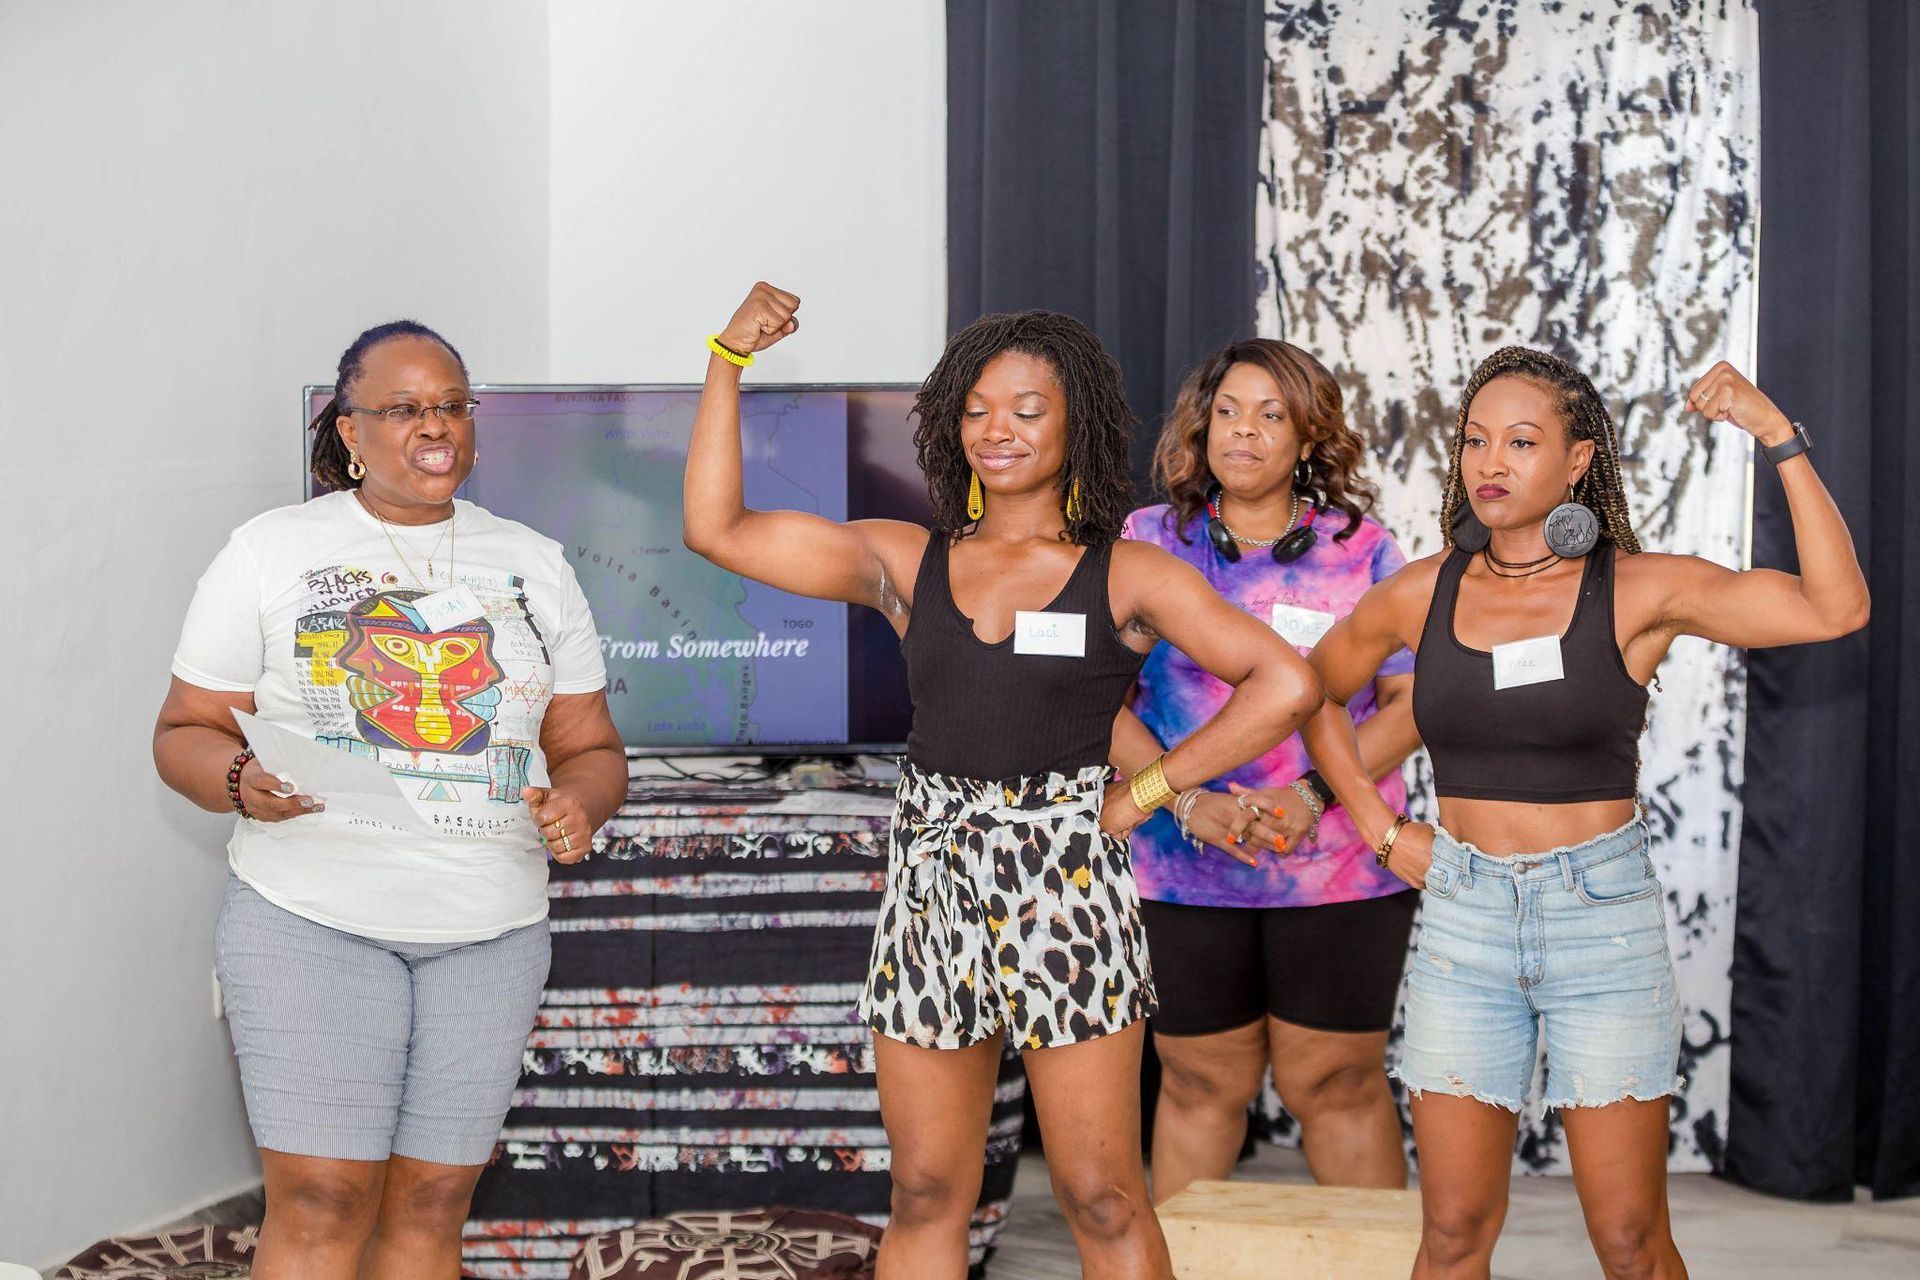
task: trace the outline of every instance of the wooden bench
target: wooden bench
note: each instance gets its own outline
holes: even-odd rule
[[[1406,1191],[1232,1182],[1195,1182],[1157,1210],[1179,1280],[1376,1280],[1407,1280],[1419,1245],[1421,1220],[1418,1192]]]

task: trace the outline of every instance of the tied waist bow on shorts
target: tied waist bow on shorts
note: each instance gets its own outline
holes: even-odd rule
[[[1103,766],[999,782],[937,775],[907,763],[897,791],[888,879],[860,1010],[872,1031],[927,1048],[960,1048],[1006,1030],[1022,1048],[1044,1048],[1094,1039],[1151,1014],[1155,1003],[1127,841],[1100,831],[1099,815],[1110,770]]]

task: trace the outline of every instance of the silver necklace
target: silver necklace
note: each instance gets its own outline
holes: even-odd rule
[[[1298,520],[1301,507],[1301,499],[1297,489],[1293,494],[1289,520],[1286,528],[1280,536],[1267,539],[1257,539],[1243,536],[1235,532],[1224,520],[1224,514],[1220,515],[1221,524],[1235,543],[1260,548],[1269,548],[1275,545],[1291,532]]]

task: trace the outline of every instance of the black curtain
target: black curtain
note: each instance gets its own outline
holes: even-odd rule
[[[1184,374],[1215,347],[1252,333],[1255,287],[1254,216],[1263,62],[1261,3],[1253,0],[948,0],[948,141],[949,327],[954,331],[985,313],[1039,307],[1067,312],[1092,326],[1125,371],[1129,401],[1147,431],[1132,450],[1136,489],[1144,502],[1151,442]]]
[[[1143,425],[1130,453],[1137,500],[1151,501],[1148,476],[1153,440],[1185,374],[1216,347],[1253,333],[1255,290],[1254,217],[1264,66],[1261,0],[948,0],[948,319],[951,332],[990,312],[1040,307],[1069,313],[1092,327],[1124,370],[1128,400]],[[1143,1135],[1149,1139],[1159,1068],[1149,1045],[1143,1078]],[[1028,1139],[1038,1141],[1029,1099]]]
[[[1873,617],[1868,631],[1831,644],[1755,652],[1750,659],[1745,801],[1732,992],[1732,1087],[1725,1175],[1755,1189],[1807,1199],[1846,1200],[1863,1184],[1879,1198],[1920,1193],[1920,819],[1920,583],[1920,501],[1920,311],[1920,19],[1907,0],[1771,0],[1759,7],[1762,103],[1759,384],[1814,436],[1816,465],[1844,511],[1872,585]],[[1759,462],[1753,547],[1756,565],[1795,568],[1791,526],[1778,478]]]

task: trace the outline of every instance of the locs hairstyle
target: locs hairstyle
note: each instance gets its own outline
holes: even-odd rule
[[[342,405],[347,403],[351,386],[361,375],[366,357],[377,346],[390,339],[405,337],[427,338],[443,346],[460,366],[463,377],[467,376],[467,368],[457,349],[437,332],[415,321],[402,319],[373,327],[360,334],[340,356],[332,398],[309,425],[314,435],[310,453],[310,472],[320,484],[335,490],[358,488],[361,482],[348,475],[349,453],[337,430]]]
[[[1587,506],[1598,518],[1600,539],[1632,555],[1642,550],[1632,526],[1621,475],[1618,436],[1607,407],[1590,380],[1569,362],[1546,351],[1511,345],[1496,351],[1479,363],[1463,392],[1450,451],[1449,469],[1444,489],[1440,523],[1444,545],[1454,546],[1453,521],[1461,506],[1469,501],[1460,470],[1471,401],[1486,384],[1502,376],[1521,376],[1557,396],[1557,407],[1571,440],[1592,440],[1595,445],[1592,462],[1574,488],[1573,500]]]
[[[932,505],[934,528],[949,534],[962,534],[973,523],[966,511],[972,470],[961,443],[961,419],[967,396],[992,358],[1012,350],[1037,357],[1051,364],[1066,396],[1067,457],[1058,483],[1061,502],[1078,483],[1074,517],[1066,524],[1065,539],[1079,545],[1098,545],[1116,540],[1133,505],[1128,450],[1137,421],[1126,403],[1121,370],[1090,329],[1070,316],[1040,309],[984,316],[954,335],[916,396],[914,441]]]
[[[1346,421],[1342,391],[1332,374],[1313,356],[1295,345],[1270,339],[1255,339],[1228,344],[1208,358],[1186,378],[1154,450],[1153,469],[1156,485],[1168,495],[1170,528],[1184,532],[1204,506],[1215,479],[1206,460],[1214,399],[1227,372],[1237,363],[1249,363],[1268,373],[1280,389],[1291,421],[1303,440],[1313,445],[1308,464],[1307,496],[1318,506],[1342,512],[1347,522],[1334,539],[1350,538],[1375,500],[1375,488],[1360,475],[1367,454],[1362,437]]]

